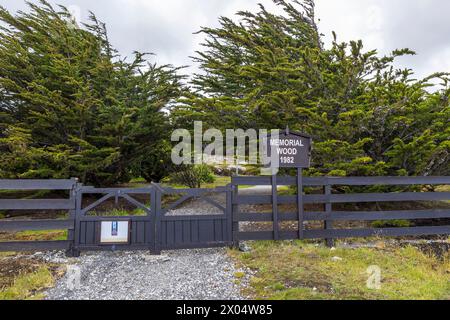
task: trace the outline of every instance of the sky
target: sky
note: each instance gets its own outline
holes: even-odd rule
[[[202,26],[218,26],[218,16],[233,17],[236,12],[242,10],[257,10],[257,3],[262,3],[269,11],[280,12],[270,0],[95,0],[48,0],[53,4],[62,4],[69,8],[77,19],[86,22],[90,10],[94,12],[98,18],[107,24],[110,40],[123,56],[130,56],[133,51],[151,52],[157,55],[153,58],[160,64],[171,64],[177,66],[189,66],[185,73],[197,72],[197,68],[190,58],[200,46],[204,35],[194,34]],[[446,0],[316,0],[316,15],[319,20],[319,27],[324,36],[325,43],[330,45],[333,30],[337,33],[339,41],[362,40],[367,50],[377,49],[382,54],[388,54],[394,49],[407,47],[417,52],[417,56],[400,58],[396,67],[413,69],[418,79],[436,72],[450,72],[450,21],[449,17],[450,1]],[[0,0],[0,4],[11,11],[27,10],[24,0]]]

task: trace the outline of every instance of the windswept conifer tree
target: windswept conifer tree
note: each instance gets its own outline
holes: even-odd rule
[[[314,137],[313,169],[309,173],[315,175],[441,175],[450,174],[450,125],[449,88],[447,74],[440,73],[421,80],[415,80],[412,70],[399,70],[394,67],[394,62],[397,57],[416,54],[408,49],[396,50],[387,56],[379,56],[375,50],[369,51],[364,49],[362,41],[339,42],[336,33],[331,44],[325,44],[318,27],[313,0],[298,1],[274,0],[283,10],[283,15],[277,15],[267,10],[261,4],[258,12],[238,12],[236,21],[226,17],[220,18],[220,26],[216,28],[202,28],[200,32],[207,36],[202,48],[193,59],[200,65],[201,72],[192,79],[192,93],[186,96],[173,112],[174,122],[183,127],[191,126],[193,121],[202,120],[210,126],[224,129],[228,128],[283,129],[288,124],[290,128],[310,134]],[[430,80],[438,80],[442,84],[435,90],[429,90]]]
[[[131,61],[121,58],[109,42],[105,26],[92,13],[89,24],[76,26],[67,9],[63,7],[56,9],[42,0],[38,4],[28,3],[29,11],[12,14],[0,6],[0,178],[62,178],[79,177],[83,182],[104,185],[126,182],[133,176],[143,176],[149,180],[159,180],[167,174],[165,158],[171,152],[168,144],[169,124],[165,110],[180,94],[182,87],[178,69],[149,63],[145,54],[136,53]]]

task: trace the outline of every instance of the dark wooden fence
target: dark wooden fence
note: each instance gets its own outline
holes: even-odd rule
[[[338,178],[328,177],[310,178],[304,177],[300,182],[301,191],[306,187],[319,187],[323,189],[323,194],[306,194],[302,192],[298,195],[289,196],[278,195],[277,191],[269,195],[239,195],[238,188],[243,185],[271,186],[273,177],[233,177],[232,184],[235,189],[233,197],[234,242],[236,243],[242,240],[278,240],[303,239],[327,239],[328,244],[332,246],[332,240],[339,238],[367,237],[376,236],[389,236],[394,237],[405,236],[450,235],[450,226],[434,226],[399,228],[339,229],[333,229],[333,222],[340,221],[412,220],[419,219],[437,219],[450,218],[450,209],[409,210],[395,211],[335,211],[332,205],[348,203],[366,203],[426,201],[450,201],[450,192],[409,192],[333,194],[333,187],[340,186],[377,186],[450,185],[450,177],[354,177]],[[238,222],[273,222],[273,231],[263,232],[253,231],[241,232],[238,227]],[[239,208],[243,205],[262,205],[272,205],[272,213],[242,213]],[[297,186],[299,182],[296,177],[277,177],[277,186]],[[281,231],[278,224],[283,221],[297,221],[299,226],[298,231]],[[320,230],[305,230],[304,221],[324,221],[324,228]],[[297,212],[279,212],[278,204],[297,204]],[[304,212],[304,205],[317,204],[323,205],[323,211],[313,212]]]
[[[0,232],[15,232],[31,230],[68,230],[68,239],[63,241],[32,241],[0,242],[0,251],[25,251],[48,250],[67,250],[71,248],[74,240],[74,227],[76,204],[77,179],[69,180],[0,180],[0,190],[14,190],[18,191],[29,190],[64,190],[69,191],[69,197],[66,199],[0,199],[0,210],[22,210],[31,211],[32,214],[36,214],[43,210],[47,211],[51,210],[66,211],[70,214],[67,219],[42,220],[34,219],[23,220],[13,219],[0,220]]]
[[[333,190],[341,190],[343,186],[353,187],[387,186],[433,186],[450,185],[450,177],[358,177],[338,178],[326,177],[316,178],[276,177],[233,177],[231,185],[214,189],[191,189],[177,190],[154,185],[138,189],[104,189],[81,186],[76,179],[66,180],[0,180],[0,190],[69,190],[68,199],[0,199],[0,210],[24,210],[34,212],[53,210],[69,212],[68,219],[54,220],[30,220],[0,219],[0,232],[10,232],[30,230],[68,230],[68,239],[63,241],[0,242],[0,251],[68,250],[69,254],[76,255],[82,250],[148,250],[154,253],[164,250],[238,245],[240,241],[254,240],[326,239],[331,246],[334,239],[377,236],[413,236],[450,235],[450,225],[426,226],[398,228],[385,228],[337,229],[335,223],[341,221],[412,220],[441,219],[450,218],[450,209],[367,211],[345,211],[336,209],[336,204],[355,203],[438,201],[450,201],[450,192],[423,192],[421,187],[417,192],[356,193],[338,193]],[[130,221],[130,244],[111,246],[99,244],[100,223],[104,221]],[[123,199],[145,212],[142,216],[116,217],[87,214],[111,198]],[[192,198],[202,199],[220,210],[219,214],[170,214],[171,210]],[[302,191],[296,195],[279,195],[276,188],[268,188],[269,194],[261,195],[241,194],[238,187],[245,185],[256,186],[272,186],[276,182],[277,186],[299,186]],[[273,231],[240,230],[240,222],[267,222],[273,224]],[[241,207],[248,205],[269,205],[272,209],[270,213],[242,212]],[[309,221],[323,221],[323,229],[306,229],[304,223]],[[87,205],[82,202],[85,194],[100,194],[101,198]],[[293,220],[298,226],[298,230],[282,230],[280,223]],[[180,198],[162,206],[163,195],[179,195]],[[293,212],[280,212],[279,205],[295,204]],[[305,211],[305,205],[318,204],[324,208],[320,211]],[[225,203],[221,204],[210,195],[218,193],[225,193]],[[305,188],[322,189],[322,194],[304,194]],[[134,198],[135,194],[146,195],[150,202],[144,203]]]

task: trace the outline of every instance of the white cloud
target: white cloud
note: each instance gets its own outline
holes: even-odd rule
[[[427,60],[424,64],[423,69],[426,70],[431,73],[432,72],[438,72],[443,70],[447,70],[450,71],[450,46],[449,46],[444,49],[438,52],[431,56],[431,59]]]
[[[325,35],[326,42],[330,43],[332,30],[337,32],[338,40],[345,41],[362,39],[367,50],[378,49],[381,54],[385,54],[397,48],[408,47],[418,52],[418,56],[399,59],[398,67],[411,67],[421,77],[437,71],[450,71],[450,42],[447,38],[450,33],[450,21],[447,16],[450,11],[450,1],[440,0],[349,0],[342,1],[332,0],[316,0],[317,8],[317,16],[320,20],[320,29]],[[178,65],[193,64],[189,58],[198,49],[203,36],[192,34],[204,26],[217,26],[219,15],[232,16],[239,10],[256,10],[259,1],[269,10],[278,11],[271,0],[117,0],[50,0],[52,4],[58,3],[81,8],[81,13],[77,12],[83,20],[87,20],[88,10],[92,10],[99,18],[107,23],[111,40],[123,55],[130,55],[134,50],[157,53],[157,62]],[[25,9],[23,0],[2,0],[2,5],[12,10]]]

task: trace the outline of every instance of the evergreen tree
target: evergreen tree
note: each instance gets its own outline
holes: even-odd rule
[[[168,121],[165,110],[180,94],[182,76],[177,75],[179,70],[170,66],[158,66],[147,62],[145,54],[137,53],[131,62],[121,59],[109,42],[105,26],[92,13],[89,24],[79,27],[75,26],[66,7],[54,8],[44,0],[40,0],[38,4],[28,3],[30,10],[13,15],[0,6],[0,177],[5,178],[60,178],[79,177],[84,182],[99,185],[127,182],[132,175],[143,175],[150,179],[159,179],[166,174],[155,158],[154,152],[167,151]]]
[[[400,56],[414,54],[410,49],[397,50],[388,56],[380,57],[376,51],[365,51],[362,41],[338,42],[336,34],[330,47],[325,45],[317,26],[313,0],[297,1],[273,0],[284,11],[284,15],[276,15],[268,11],[261,4],[259,12],[238,12],[239,22],[222,16],[219,28],[202,28],[201,32],[207,36],[202,51],[197,52],[195,60],[203,71],[192,79],[192,93],[185,96],[173,112],[174,121],[183,127],[191,126],[193,121],[202,120],[210,127],[227,128],[282,129],[286,127],[311,134],[315,141],[313,159],[314,166],[309,173],[313,175],[429,175],[450,173],[449,124],[449,88],[446,74],[436,74],[420,81],[414,80],[412,70],[398,70],[393,67],[394,60]],[[431,79],[440,79],[444,82],[438,91],[431,93],[427,90]]]

